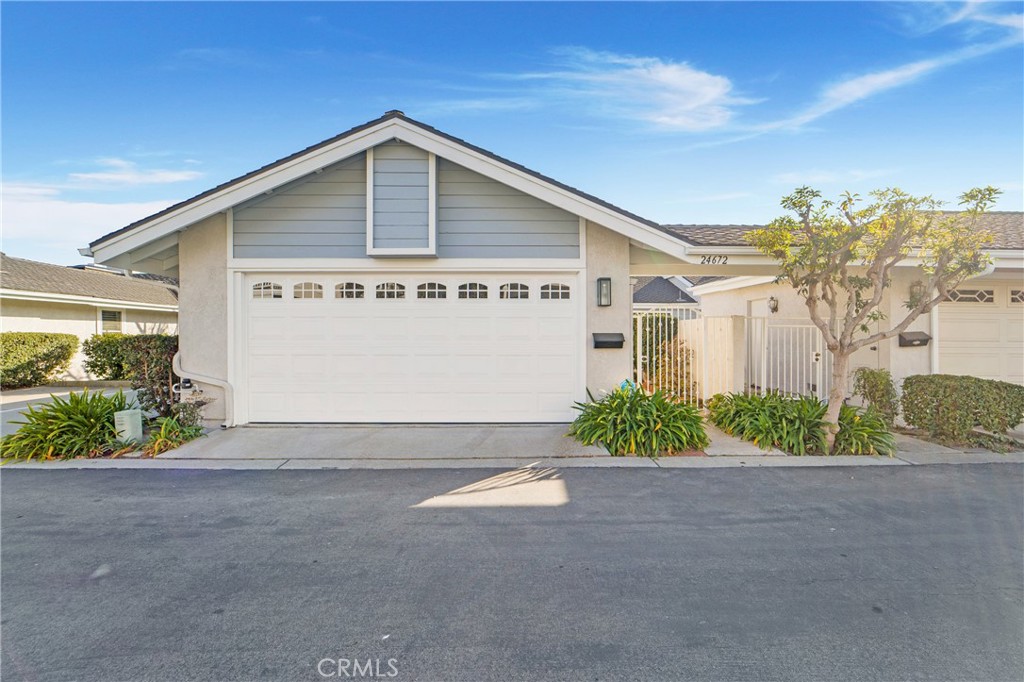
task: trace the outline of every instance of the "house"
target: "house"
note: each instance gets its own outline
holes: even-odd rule
[[[642,276],[632,278],[633,296],[634,309],[650,308],[662,305],[672,305],[678,307],[687,306],[697,308],[697,301],[687,292],[691,285],[688,281],[680,277]]]
[[[774,276],[775,265],[748,246],[707,243],[641,217],[392,110],[380,117],[101,237],[82,252],[100,264],[180,278],[180,351],[175,366],[215,398],[206,415],[231,425],[264,422],[564,422],[573,419],[572,402],[614,387],[632,375],[633,276]]]
[[[95,334],[113,332],[134,334],[139,333],[176,333],[178,305],[175,288],[167,280],[127,274],[121,271],[92,267],[68,267],[15,258],[0,252],[0,327],[3,331],[72,333],[83,341]],[[83,367],[84,358],[80,347],[62,380],[86,380],[91,378]]]
[[[989,250],[993,265],[982,275],[972,279],[954,291],[948,300],[914,322],[907,331],[923,332],[930,337],[926,346],[901,345],[898,337],[860,350],[853,357],[854,367],[888,368],[897,381],[914,374],[940,373],[969,375],[1024,384],[1024,212],[995,212],[983,214],[979,227],[993,234],[994,240]],[[778,328],[809,320],[804,302],[787,283],[776,284],[771,276],[738,276],[697,282],[691,291],[700,301],[702,314],[709,317],[738,316],[764,319],[767,326]],[[666,227],[690,242],[699,241],[703,246],[732,250],[749,250],[744,235],[759,225],[674,225]],[[893,283],[881,305],[888,324],[895,324],[905,312],[904,302],[910,298],[910,287],[924,277],[911,261],[908,266],[896,268]]]

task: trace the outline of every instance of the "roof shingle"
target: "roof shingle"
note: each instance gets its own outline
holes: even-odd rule
[[[16,258],[0,253],[0,288],[11,290],[61,294],[165,306],[177,306],[177,292],[166,284],[151,280],[117,274],[92,271]]]
[[[744,236],[749,232],[764,226],[755,224],[741,225],[680,224],[661,226],[679,238],[699,246],[750,246]],[[981,228],[993,233],[994,241],[988,248],[1003,250],[1024,249],[1024,212],[991,211],[982,215],[980,221]],[[951,216],[954,212],[943,212]]]

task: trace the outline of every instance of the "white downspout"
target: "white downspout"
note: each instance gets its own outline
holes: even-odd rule
[[[233,388],[227,381],[202,374],[186,370],[182,367],[180,358],[181,352],[177,351],[172,358],[172,367],[176,375],[182,378],[189,378],[202,383],[208,383],[223,389],[225,396],[225,406],[226,416],[221,428],[228,428],[234,426],[233,393]]]

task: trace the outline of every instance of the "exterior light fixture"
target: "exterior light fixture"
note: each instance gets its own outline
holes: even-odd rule
[[[606,307],[611,305],[612,301],[612,296],[611,279],[608,277],[602,277],[597,279],[597,305],[601,307]]]
[[[767,306],[770,313],[773,314],[777,313],[779,308],[779,300],[774,296],[772,296],[767,299]]]
[[[923,299],[925,295],[925,285],[919,280],[912,282],[909,289],[910,301],[915,305]]]

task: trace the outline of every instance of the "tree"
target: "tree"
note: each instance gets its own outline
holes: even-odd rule
[[[966,279],[983,271],[990,261],[983,249],[993,238],[978,228],[978,220],[1001,192],[994,187],[974,188],[960,196],[960,212],[941,212],[943,203],[929,196],[914,197],[894,187],[873,191],[871,203],[861,208],[859,195],[846,193],[836,202],[823,199],[820,192],[803,186],[781,200],[782,207],[794,215],[777,218],[763,228],[750,232],[747,239],[760,251],[779,262],[781,273],[777,280],[789,283],[805,301],[811,320],[820,331],[833,358],[832,381],[826,415],[828,448],[832,450],[838,430],[838,416],[847,391],[850,358],[859,348],[885,340],[905,331],[915,319],[935,307]],[[893,268],[909,257],[920,268],[924,289],[905,303],[906,314],[887,330],[873,329],[868,325],[887,319],[880,306],[892,279]]]

